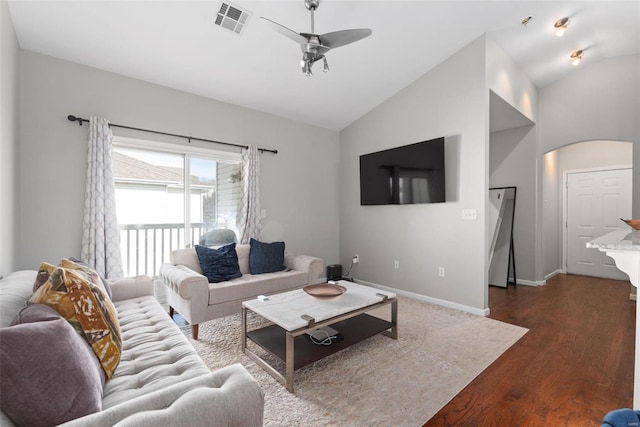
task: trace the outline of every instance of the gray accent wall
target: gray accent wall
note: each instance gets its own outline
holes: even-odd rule
[[[562,194],[561,189],[562,175],[559,169],[559,158],[558,151],[555,150],[544,155],[543,168],[543,230],[544,264],[543,271],[545,280],[560,272],[562,269],[561,263],[562,259],[561,251],[562,247],[562,234],[561,225],[562,217],[561,208]]]
[[[585,63],[583,68],[575,70],[566,77],[539,90],[540,134],[539,142],[542,154],[576,142],[599,140],[633,142],[633,186],[634,190],[633,209],[634,218],[640,218],[640,149],[640,55],[634,55],[607,59],[591,64]]]
[[[538,91],[528,77],[519,67],[507,54],[507,53],[487,36],[486,39],[486,53],[487,57],[486,72],[487,84],[490,90],[494,93],[521,115],[525,117],[529,122],[535,124],[538,120]],[[496,118],[490,118],[495,122]]]
[[[517,186],[513,229],[516,278],[518,283],[525,284],[537,284],[535,272],[536,208],[536,142],[537,130],[535,126],[530,125],[490,133],[490,187],[506,187]]]
[[[18,218],[16,209],[17,185],[17,162],[19,138],[19,48],[13,25],[6,1],[0,1],[0,195],[0,278],[17,268],[17,259],[15,253]]]
[[[542,226],[542,217],[538,215],[536,207],[539,202],[538,145],[538,91],[528,77],[499,46],[487,36],[487,80],[490,91],[490,136],[489,187],[516,186],[517,190],[513,229],[516,278],[518,283],[523,284],[536,285],[540,283],[537,272],[541,265],[536,255],[539,244],[538,233]]]
[[[632,164],[633,154],[633,144],[629,142],[607,141],[586,141],[565,146],[545,154],[543,172],[544,181],[543,190],[544,242],[544,268],[545,278],[566,269],[562,264],[563,233],[564,229],[563,216],[563,181],[565,172],[573,170],[582,170],[615,166],[626,166]]]
[[[586,141],[565,146],[558,149],[558,167],[561,177],[565,171],[617,166],[624,166],[632,164],[633,154],[633,144],[629,142],[611,141]]]
[[[67,115],[72,114],[87,118],[91,115],[102,116],[114,123],[241,144],[256,144],[260,147],[280,150],[278,155],[261,154],[261,183],[262,205],[266,213],[263,223],[263,241],[284,240],[288,251],[317,256],[329,263],[338,262],[338,212],[336,208],[339,185],[338,134],[332,131],[295,122],[259,112],[27,51],[21,51],[20,101],[21,137],[18,190],[21,216],[17,247],[17,269],[36,269],[41,261],[58,262],[61,257],[79,256],[84,199],[88,125],[79,126],[66,120]],[[114,134],[186,145],[184,139],[166,138],[113,128]],[[220,145],[194,142],[193,145],[222,149]]]
[[[431,301],[477,313],[486,313],[488,306],[488,233],[486,209],[489,185],[519,185],[524,194],[518,225],[522,237],[518,244],[522,257],[522,275],[535,280],[535,232],[538,228],[535,206],[537,198],[536,151],[537,131],[531,126],[537,118],[537,90],[528,78],[506,54],[486,36],[481,36],[345,129],[340,134],[341,152],[340,245],[342,262],[348,266],[354,253],[360,255],[360,263],[354,267],[352,275],[363,282],[390,288]],[[434,138],[445,136],[446,176],[446,204],[360,206],[359,179],[359,155]],[[513,117],[517,117],[515,129],[496,136],[495,163],[490,164],[490,130],[492,123],[508,128]],[[494,93],[501,102],[499,110],[505,113],[504,117],[490,117],[490,103]],[[477,209],[478,220],[462,220],[462,210]],[[446,269],[444,278],[437,275],[440,267]],[[397,259],[399,268],[393,266]]]
[[[340,250],[342,263],[348,265],[353,254],[360,254],[360,263],[354,267],[353,276],[360,280],[470,307],[480,311],[486,308],[486,281],[485,206],[488,196],[488,92],[485,80],[485,42],[482,36],[458,52],[345,129],[340,134]],[[446,203],[406,205],[360,206],[359,155],[445,136],[446,176]],[[461,209],[478,209],[478,220],[461,220]],[[438,267],[445,267],[445,277],[438,277]],[[399,260],[399,269],[394,268],[394,260]]]
[[[564,78],[539,90],[539,156],[546,153],[543,169],[544,184],[543,203],[537,206],[544,217],[544,227],[542,236],[543,246],[536,258],[545,261],[542,276],[547,276],[562,270],[562,171],[568,168],[584,168],[617,164],[622,160],[620,153],[629,157],[625,163],[631,163],[633,167],[633,195],[632,206],[634,219],[640,216],[640,109],[640,56],[635,55],[606,59],[594,64],[585,63]],[[628,145],[605,145],[604,141],[631,142],[633,155],[629,156]],[[572,144],[585,141],[601,141],[592,145]],[[557,151],[555,149],[570,146]]]

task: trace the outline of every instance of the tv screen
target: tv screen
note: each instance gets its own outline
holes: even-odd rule
[[[445,202],[445,170],[444,137],[363,155],[360,156],[360,187],[361,205],[409,204]]]

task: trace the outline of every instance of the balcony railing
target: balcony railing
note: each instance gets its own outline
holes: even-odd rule
[[[125,276],[146,275],[153,277],[157,275],[161,264],[170,260],[171,250],[187,247],[184,224],[176,223],[172,224],[119,224],[121,253],[123,262],[123,268]],[[216,228],[214,223],[191,223],[190,234],[192,244],[197,244],[201,236],[207,232]]]

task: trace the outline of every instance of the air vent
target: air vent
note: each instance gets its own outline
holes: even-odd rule
[[[217,14],[215,24],[223,28],[225,28],[238,34],[242,32],[246,25],[248,19],[251,15],[251,12],[243,9],[229,2],[223,2]]]

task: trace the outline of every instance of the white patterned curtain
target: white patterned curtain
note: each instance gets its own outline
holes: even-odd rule
[[[86,262],[94,267],[99,274],[107,278],[118,278],[123,276],[121,259],[115,200],[115,187],[112,166],[112,142],[113,136],[107,119],[91,116],[89,127],[87,181],[86,186],[83,225],[81,258]]]
[[[242,205],[240,215],[239,227],[240,235],[240,243],[249,243],[251,237],[260,240],[261,222],[261,211],[259,185],[259,180],[260,168],[258,150],[255,145],[249,145],[249,148],[243,150],[242,159],[242,180],[243,188]]]

